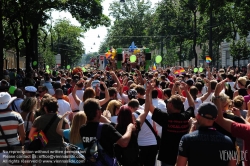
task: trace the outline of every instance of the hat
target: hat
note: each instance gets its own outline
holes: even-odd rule
[[[238,79],[238,83],[239,81],[241,85],[245,86],[247,81],[248,80],[244,77],[239,77]]]
[[[198,114],[203,117],[207,119],[214,120],[215,120],[218,114],[218,110],[215,104],[214,104],[210,102],[205,102],[201,104],[198,109]]]
[[[7,108],[8,106],[9,105],[10,105],[12,101],[16,99],[16,97],[12,97],[6,92],[1,92],[0,95],[0,110],[3,110]]]
[[[37,88],[36,88],[33,86],[26,86],[25,89],[25,91],[32,92],[37,92]]]
[[[192,86],[193,86],[194,82],[192,79],[189,79],[186,81],[187,85]]]
[[[137,91],[133,89],[129,89],[131,90],[128,90],[128,96],[131,98],[136,98],[137,94]]]

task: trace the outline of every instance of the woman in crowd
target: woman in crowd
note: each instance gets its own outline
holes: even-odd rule
[[[22,118],[24,121],[24,125],[26,136],[25,142],[25,146],[27,146],[29,143],[29,132],[32,126],[34,119],[34,115],[35,115],[34,113],[36,108],[37,100],[37,99],[33,97],[28,97],[30,98],[26,98],[22,103],[20,107],[22,111],[21,114]]]
[[[133,133],[131,137],[130,141],[127,147],[123,148],[118,145],[115,146],[115,153],[118,160],[123,166],[139,166],[139,149],[137,140],[139,131],[140,131],[141,127],[143,124],[149,111],[149,106],[150,102],[149,101],[149,97],[148,97],[151,92],[151,85],[148,85],[146,93],[146,101],[144,111],[135,121],[135,119],[130,108],[127,106],[122,106],[120,109],[117,120],[116,130],[123,135],[126,131],[127,127],[130,123],[134,123],[136,125],[136,129]]]
[[[33,141],[35,132],[39,131],[44,130],[47,125],[51,122],[53,122],[52,123],[49,127],[46,133],[44,133],[47,138],[48,141],[47,145],[41,150],[52,152],[45,155],[56,155],[60,156],[65,155],[59,152],[65,151],[65,148],[63,144],[63,137],[56,132],[56,129],[58,124],[61,119],[62,118],[57,115],[58,107],[58,106],[56,98],[52,97],[49,97],[45,99],[43,103],[44,107],[43,108],[46,113],[46,114],[40,116],[34,120],[33,125],[30,131],[29,136],[29,138]],[[69,127],[68,123],[64,121],[63,129],[68,129]],[[61,163],[60,162],[60,166],[66,165],[67,164]],[[52,162],[51,166],[54,164]],[[58,153],[54,152],[57,151],[58,151]],[[63,158],[60,160],[64,160]]]
[[[243,109],[244,101],[244,97],[240,95],[236,96],[233,100],[233,105],[235,108],[233,110],[234,115],[236,115],[240,117],[241,115],[245,120],[246,118],[246,116],[248,111]]]
[[[84,149],[80,135],[79,131],[81,126],[85,124],[87,120],[87,118],[84,112],[83,111],[79,111],[81,112],[76,113],[72,121],[72,125],[70,129],[63,129],[63,124],[64,118],[71,112],[66,112],[62,117],[57,126],[56,132],[60,135],[69,140],[70,143],[75,145],[79,147],[83,150]],[[73,161],[75,161],[74,157],[69,163],[68,166],[74,165],[78,165],[81,164]]]
[[[122,103],[120,101],[116,100],[111,100],[108,105],[106,109],[107,110],[109,111],[111,115],[110,120],[112,123],[117,123],[117,119],[119,112],[120,108],[122,105]]]

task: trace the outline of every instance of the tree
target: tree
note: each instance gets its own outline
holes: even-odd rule
[[[39,46],[39,52],[43,54],[45,59],[46,64],[50,64],[50,66],[54,66],[55,64],[55,55],[57,54],[61,54],[61,66],[65,68],[67,65],[71,65],[71,66],[77,63],[81,59],[84,52],[83,44],[80,40],[81,37],[83,37],[84,30],[80,27],[72,25],[69,20],[64,19],[60,19],[58,20],[57,20],[53,28],[49,34],[45,31],[40,31]],[[51,35],[55,42],[51,41]],[[53,51],[51,45],[51,44],[53,44]]]
[[[145,28],[151,25],[150,24],[149,20],[152,12],[151,8],[151,4],[149,1],[141,0],[143,1],[133,0],[127,0],[126,3],[114,2],[111,4],[109,10],[110,10],[110,14],[115,20],[114,24],[109,30],[107,38],[108,38],[108,42],[107,45],[112,46],[116,47],[114,48],[121,47],[129,47],[132,42],[134,41],[137,46],[141,46],[144,45],[149,38],[139,37],[141,36],[145,36],[146,32]]]
[[[69,1],[61,0],[57,1],[47,0],[49,1],[29,0],[9,1],[5,0],[3,4],[2,13],[4,14],[4,18],[8,19],[13,18],[18,21],[18,26],[23,40],[26,48],[26,71],[30,70],[31,61],[37,60],[38,54],[38,34],[39,28],[44,26],[49,16],[47,12],[52,9],[59,10],[65,10],[70,12],[81,24],[83,29],[87,29],[91,27],[96,27],[99,25],[103,25],[107,26],[109,23],[108,17],[102,14],[102,6],[100,0],[91,1],[83,0],[67,0]]]
[[[246,38],[241,38],[241,39],[237,41],[233,40],[231,46],[230,44],[230,49],[231,57],[232,55],[234,59],[238,60],[238,67],[239,65],[239,61],[241,60],[248,59],[248,58],[250,54],[250,49],[249,45],[246,40]]]

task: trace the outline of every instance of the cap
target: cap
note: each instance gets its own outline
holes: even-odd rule
[[[26,86],[25,89],[25,91],[32,92],[37,92],[37,88],[36,88],[33,86]]]
[[[203,117],[207,119],[214,120],[216,119],[218,114],[218,110],[215,104],[214,104],[210,102],[205,102],[201,104],[198,109],[198,114]]]
[[[137,91],[135,89],[132,89],[128,90],[128,96],[131,98],[136,98],[137,94]]]

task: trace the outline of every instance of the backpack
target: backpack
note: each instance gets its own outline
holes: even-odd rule
[[[117,162],[116,158],[114,158],[108,155],[102,147],[100,143],[99,142],[101,134],[101,130],[102,130],[103,123],[99,123],[97,131],[97,133],[96,138],[98,139],[93,139],[90,143],[90,145],[84,149],[85,153],[86,160],[85,165],[90,166],[119,166],[118,162]]]

